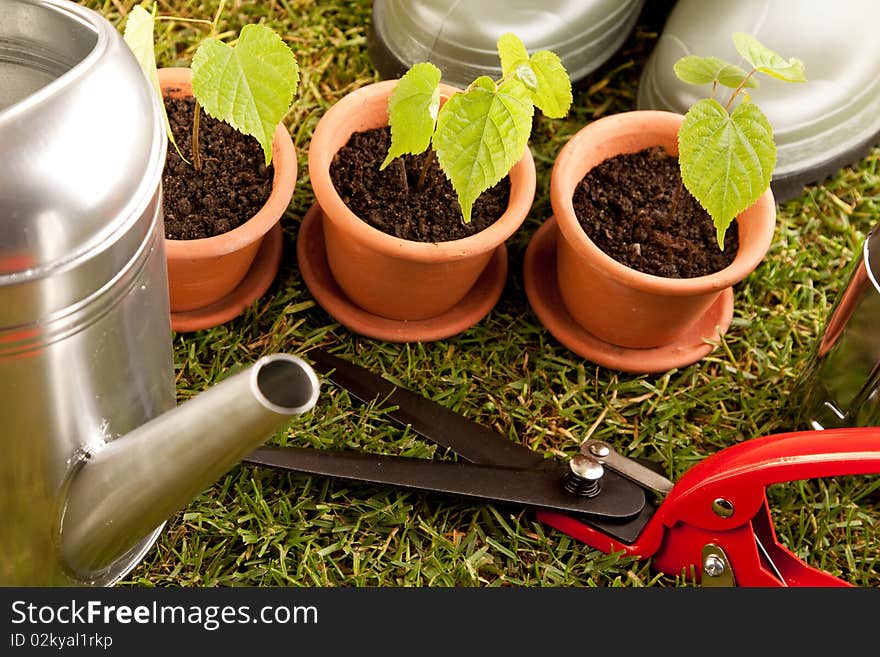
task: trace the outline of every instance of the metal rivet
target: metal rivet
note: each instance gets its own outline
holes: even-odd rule
[[[592,441],[588,447],[589,454],[597,458],[602,459],[607,458],[611,452],[611,448],[606,443],[599,441]]]
[[[703,546],[701,550],[701,560],[703,575],[701,579],[701,585],[709,587],[731,587],[736,586],[736,583],[732,567],[729,560],[722,547],[714,543],[710,543]]]
[[[721,575],[725,572],[725,563],[721,558],[715,555],[710,555],[706,557],[703,565],[703,569],[706,574],[711,577],[717,577]]]
[[[716,498],[712,504],[712,509],[715,513],[717,515],[723,518],[730,518],[734,513],[734,505],[728,500],[724,498]]]

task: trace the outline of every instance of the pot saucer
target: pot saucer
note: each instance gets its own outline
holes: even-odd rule
[[[215,327],[233,319],[243,313],[252,303],[266,292],[273,281],[279,269],[283,245],[283,231],[279,222],[268,232],[255,256],[253,264],[244,278],[234,290],[224,297],[210,305],[199,309],[171,313],[172,330],[179,332],[190,332]]]
[[[314,204],[303,218],[297,239],[297,257],[299,269],[308,288],[320,306],[336,320],[350,330],[365,337],[391,342],[426,342],[448,338],[469,328],[481,320],[495,306],[505,286],[508,266],[506,247],[502,244],[495,251],[486,268],[463,300],[448,311],[436,317],[411,321],[389,319],[369,313],[349,300],[333,278],[326,256],[320,206]]]
[[[706,341],[716,341],[728,330],[733,314],[733,291],[729,288],[723,291],[702,318],[686,331],[673,343],[659,347],[642,349],[621,347],[601,341],[578,325],[565,308],[557,285],[556,262],[556,241],[558,233],[555,219],[551,217],[535,232],[528,245],[524,260],[524,285],[531,307],[542,323],[557,340],[570,350],[594,363],[612,369],[634,373],[657,373],[692,364],[712,352],[716,345]]]

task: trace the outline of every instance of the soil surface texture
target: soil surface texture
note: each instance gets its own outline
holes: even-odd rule
[[[165,98],[165,104],[173,134],[180,150],[190,163],[184,162],[169,142],[162,179],[165,232],[166,239],[183,240],[205,238],[221,234],[236,228],[257,213],[266,202],[271,192],[273,175],[273,165],[266,166],[263,151],[258,141],[251,136],[242,134],[224,122],[211,118],[201,111],[199,135],[202,170],[197,172],[192,165],[192,129],[195,100],[191,97],[177,99]]]
[[[720,271],[733,261],[739,246],[736,219],[726,231],[724,252],[719,249],[715,227],[709,215],[681,183],[678,159],[657,146],[634,153],[613,156],[588,172],[576,189],[573,199],[575,213],[586,234],[604,252],[619,262],[644,273],[671,278],[692,278]]]
[[[475,202],[470,223],[464,224],[456,193],[431,150],[418,155],[404,155],[391,162],[383,171],[379,170],[390,145],[390,128],[386,126],[353,134],[345,146],[335,156],[330,169],[331,179],[340,196],[353,213],[373,227],[395,237],[420,242],[441,242],[464,238],[483,230],[496,221],[507,208],[510,191],[509,177],[505,177],[496,185],[483,193]],[[430,162],[423,185],[419,189],[419,181],[426,155],[430,155]]]

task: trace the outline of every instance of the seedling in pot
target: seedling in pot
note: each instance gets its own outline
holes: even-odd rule
[[[227,123],[243,134],[253,136],[261,144],[267,167],[272,161],[272,145],[275,128],[290,109],[299,79],[299,68],[293,52],[274,31],[264,25],[254,24],[243,27],[234,45],[227,44],[217,37],[217,27],[225,2],[221,1],[212,21],[156,15],[155,3],[151,13],[141,6],[135,6],[127,19],[124,38],[161,99],[154,47],[154,24],[156,20],[168,20],[195,24],[208,27],[211,34],[199,43],[192,61],[192,92],[196,102],[192,135],[192,149],[193,165],[197,170],[201,168],[199,153],[199,119],[201,107],[211,117]],[[164,119],[168,138],[180,154],[166,115]]]
[[[454,93],[441,107],[439,85],[442,75],[439,68],[428,62],[414,64],[400,79],[389,99],[388,105],[391,142],[387,156],[379,169],[384,169],[402,155],[425,153],[419,187],[423,184],[428,166],[434,156],[457,193],[464,223],[470,223],[473,203],[482,193],[502,180],[522,157],[531,134],[535,106],[548,118],[562,118],[568,113],[572,100],[571,81],[558,55],[546,50],[537,51],[530,56],[521,40],[513,33],[500,36],[497,44],[503,75],[497,82],[488,76],[479,76],[462,92]]]
[[[678,135],[680,172],[683,184],[707,211],[716,228],[719,247],[723,250],[725,232],[735,216],[752,205],[768,189],[776,162],[776,148],[769,120],[751,99],[747,90],[759,86],[755,74],[761,73],[786,82],[806,82],[803,63],[795,58],[786,59],[762,44],[753,36],[739,32],[732,35],[737,52],[753,67],[749,71],[716,57],[685,56],[674,64],[674,72],[684,82],[697,85],[712,84],[711,97],[699,100],[688,109]],[[723,106],[714,96],[719,84],[733,90]]]

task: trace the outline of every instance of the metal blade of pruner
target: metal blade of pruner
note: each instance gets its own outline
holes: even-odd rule
[[[313,349],[308,354],[318,372],[362,402],[379,404],[384,416],[410,428],[426,439],[448,449],[470,462],[412,458],[361,453],[349,450],[337,451],[287,447],[259,449],[244,459],[245,463],[279,469],[479,498],[490,501],[514,503],[618,521],[640,515],[646,504],[645,489],[611,470],[605,471],[597,459],[577,456],[567,462],[548,458],[428,399],[394,383],[367,369],[319,349]]]

